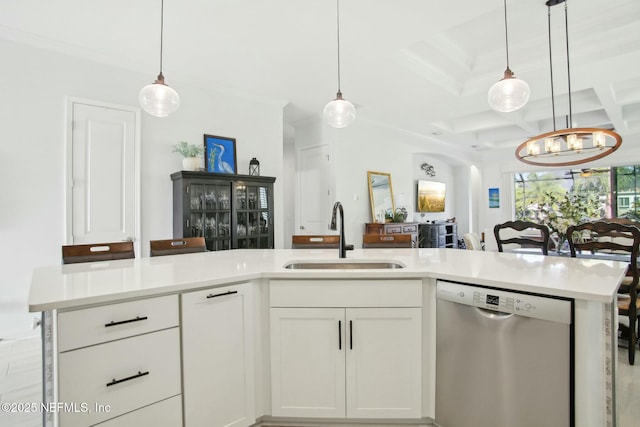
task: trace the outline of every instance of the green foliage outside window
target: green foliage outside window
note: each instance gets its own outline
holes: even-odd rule
[[[582,219],[592,219],[623,217],[640,221],[640,165],[594,168],[575,170],[547,171],[515,174],[515,219],[539,222],[550,221],[548,216],[558,214],[557,218],[572,218],[571,222]],[[564,222],[558,219],[552,229],[558,230],[564,228]],[[572,203],[577,206],[569,213],[569,207]],[[597,209],[592,207],[597,204]]]
[[[597,219],[601,218],[602,211],[598,193],[593,192],[575,191],[567,191],[564,195],[548,194],[538,202],[539,209],[538,222],[545,224],[563,240],[566,238],[566,231],[569,226],[593,219]]]

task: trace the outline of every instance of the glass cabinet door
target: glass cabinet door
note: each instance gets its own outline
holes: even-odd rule
[[[191,185],[189,191],[189,196],[190,212],[189,219],[187,223],[187,237],[202,237],[204,232],[203,225],[203,212],[204,190],[204,185]]]
[[[230,204],[230,200],[231,188],[229,184],[211,184],[191,183],[188,190],[189,196],[190,212],[189,219],[185,233],[186,237],[204,237],[209,251],[222,250],[231,248],[231,240],[230,229],[231,225]]]
[[[269,187],[255,184],[238,183],[235,188],[236,204],[236,236],[237,248],[273,248],[273,237],[271,229],[271,220],[269,211],[270,207],[270,191]]]

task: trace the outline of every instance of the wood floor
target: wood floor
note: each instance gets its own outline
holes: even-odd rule
[[[39,336],[27,337],[29,338],[0,341],[0,404],[11,403],[33,403],[38,404],[42,401],[41,380],[41,349]],[[619,427],[634,427],[640,424],[640,352],[636,354],[636,365],[632,366],[628,364],[626,349],[620,347],[618,357],[618,393]],[[15,427],[40,427],[42,423],[42,415],[39,411],[35,413],[10,413],[0,410],[0,426]]]

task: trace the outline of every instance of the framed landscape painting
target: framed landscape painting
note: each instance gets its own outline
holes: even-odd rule
[[[489,188],[488,193],[489,191],[489,208],[498,208],[500,207],[500,203],[499,190],[498,188]]]
[[[236,140],[233,138],[204,134],[205,161],[205,171],[214,173],[237,174],[236,146]]]
[[[417,208],[417,212],[445,212],[445,193],[446,187],[445,183],[419,180],[418,183]]]

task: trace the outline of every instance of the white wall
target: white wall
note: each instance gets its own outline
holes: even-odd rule
[[[421,222],[442,221],[460,214],[457,204],[459,200],[459,195],[467,192],[460,186],[464,185],[464,181],[456,182],[457,168],[451,164],[451,160],[430,154],[417,153],[413,155],[411,168],[414,184],[411,192],[408,196],[411,202],[410,216],[414,221]],[[417,185],[419,180],[438,182],[445,184],[445,211],[438,213],[424,213],[416,212],[417,206]],[[433,177],[427,175],[419,168],[423,163],[427,163],[433,166],[436,173]]]
[[[335,129],[321,123],[321,118],[317,117],[314,122],[307,121],[296,128],[296,149],[323,144],[328,144],[330,148],[332,174],[330,178],[335,199],[343,204],[345,216],[345,232],[347,242],[361,248],[365,222],[372,222],[367,179],[367,171],[387,172],[391,174],[394,196],[404,193],[407,201],[408,220],[413,220],[416,204],[417,180],[427,176],[420,169],[421,160],[426,159],[435,166],[437,175],[434,180],[447,183],[448,195],[446,213],[428,214],[428,219],[445,219],[456,215],[456,192],[461,191],[468,197],[468,180],[456,178],[456,167],[465,163],[469,164],[473,161],[466,153],[444,148],[437,143],[414,135],[374,124],[359,116],[352,125],[343,129]],[[327,221],[331,212],[327,210]]]
[[[37,266],[59,264],[64,237],[64,186],[65,100],[67,96],[136,107],[139,89],[154,80],[157,70],[151,70],[145,75],[6,41],[0,41],[0,54],[3,64],[0,92],[4,96],[0,108],[0,181],[2,185],[2,203],[0,211],[0,258],[2,265],[2,279],[0,283],[0,338],[30,328],[33,315],[27,314],[27,299],[32,271]],[[261,175],[278,177],[275,184],[275,245],[282,247],[283,223],[283,134],[282,105],[235,97],[180,81],[178,76],[168,76],[166,81],[181,94],[181,107],[173,116],[161,119],[142,113],[141,170],[141,209],[142,237],[143,257],[148,253],[148,240],[172,237],[172,195],[170,174],[181,169],[181,157],[170,151],[179,139],[201,144],[205,133],[234,137],[237,141],[238,174],[248,174],[248,161],[254,156],[261,162]]]
[[[283,205],[283,226],[281,235],[286,237],[281,244],[276,245],[276,247],[282,247],[291,248],[291,240],[288,236],[295,234],[295,216],[296,212],[295,191],[288,190],[287,183],[291,184],[296,182],[296,171],[295,167],[296,163],[295,136],[295,129],[285,125],[283,161],[284,167],[281,181],[282,183],[281,190],[284,196]]]

